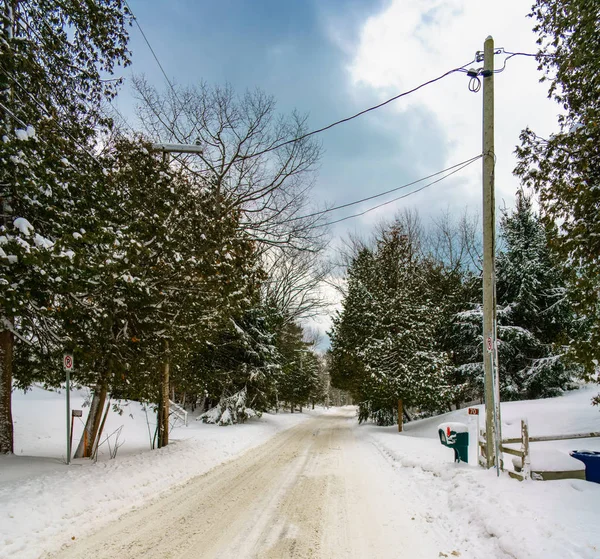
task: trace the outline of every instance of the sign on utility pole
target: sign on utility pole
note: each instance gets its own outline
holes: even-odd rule
[[[69,465],[71,458],[71,423],[70,400],[70,374],[74,369],[74,360],[72,354],[64,354],[63,359],[63,366],[66,377],[66,407],[67,429],[67,465]]]
[[[484,43],[483,70],[483,174],[482,179],[483,197],[483,336],[485,347],[483,354],[485,379],[486,439],[486,468],[496,465],[499,473],[501,432],[500,423],[499,382],[497,368],[496,292],[495,263],[495,171],[494,130],[494,41],[490,35]]]

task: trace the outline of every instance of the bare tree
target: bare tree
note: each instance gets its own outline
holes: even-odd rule
[[[197,86],[172,88],[161,94],[142,77],[135,77],[134,82],[135,93],[139,102],[138,115],[145,132],[155,141],[194,144],[203,148],[199,154],[177,156],[176,164],[183,166],[201,182],[215,189],[224,211],[237,210],[241,212],[246,230],[265,246],[284,246],[306,250],[321,242],[325,233],[322,227],[323,217],[317,214],[303,219],[310,201],[308,195],[313,185],[315,171],[321,152],[320,144],[312,137],[301,139],[306,133],[306,118],[295,112],[286,117],[279,115],[273,98],[258,90],[237,97],[231,87],[210,87],[203,83]]]
[[[264,255],[263,262],[268,278],[263,284],[264,297],[277,307],[289,321],[296,321],[311,318],[321,314],[329,308],[330,303],[323,290],[323,284],[329,278],[333,264],[323,258],[325,245],[316,245],[312,251],[295,248],[286,248],[274,247]]]
[[[481,268],[481,257],[480,236],[478,226],[479,220],[477,215],[470,215],[466,209],[460,216],[452,215],[448,209],[437,217],[434,218],[424,237],[424,250],[437,261],[442,263],[449,269],[455,271],[470,269],[478,272]]]

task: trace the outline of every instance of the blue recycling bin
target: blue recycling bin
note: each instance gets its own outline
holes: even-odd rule
[[[585,464],[585,472],[586,480],[591,482],[600,483],[600,452],[596,451],[590,451],[583,450],[579,451],[572,451],[569,455],[581,461]]]

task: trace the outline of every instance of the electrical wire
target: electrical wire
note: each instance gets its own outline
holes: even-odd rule
[[[134,133],[137,132],[129,123],[122,113],[117,108],[109,98],[107,101],[113,110],[119,117],[124,124]],[[34,28],[27,26],[27,30],[31,32],[34,36],[50,50],[53,48],[48,43]],[[104,113],[108,117],[113,119],[114,115],[109,114],[104,107],[99,107],[99,110]],[[41,20],[51,34],[54,32],[46,20]],[[103,79],[102,82],[119,81],[122,78],[116,78],[114,79]],[[80,101],[90,109],[89,105],[84,100],[80,99]],[[15,81],[14,77],[10,78]]]
[[[176,95],[175,89],[173,84],[166,73],[155,51],[149,41],[138,20],[130,6],[128,1],[124,0],[124,3],[131,15],[144,40],[153,56],[163,75],[168,84],[175,94]]]
[[[502,48],[498,50],[503,54],[509,55],[504,59],[502,68],[494,69],[494,73],[501,73],[506,69],[506,65],[507,61],[516,56],[535,57],[540,56],[534,53],[512,52],[506,51]]]
[[[88,151],[87,147],[78,140],[66,129],[62,126],[60,122],[53,118],[48,111],[41,101],[40,101],[20,83],[13,75],[8,72],[6,72],[4,67],[1,64],[0,67],[5,75],[9,77],[17,87],[27,95],[43,112],[46,116],[52,119],[52,120],[65,135],[69,136],[70,139],[85,153],[97,164],[98,164],[102,170],[104,167],[100,161],[92,154]],[[15,93],[16,96],[22,101],[21,97]],[[20,121],[22,125],[27,126],[21,121]],[[11,115],[10,111],[4,107]]]
[[[537,57],[541,57],[552,56],[543,53],[537,54],[533,53],[515,52],[506,51],[503,47],[501,47],[494,50],[494,55],[505,54],[507,55],[503,62],[503,67],[493,70],[493,74],[502,73],[506,68],[507,61],[516,56]],[[479,92],[482,86],[480,76],[484,76],[484,69],[480,67],[480,68],[467,70],[467,74],[470,78],[468,86],[469,91],[475,93]],[[483,62],[483,51],[477,51],[475,57],[475,62]]]
[[[26,124],[8,108],[3,104],[0,101],[0,107],[6,111],[10,116],[20,124],[26,128],[27,128],[27,124]]]
[[[321,128],[308,132],[298,137],[282,142],[253,154],[245,156],[240,156],[240,159],[251,159],[279,149],[285,146],[299,142],[314,135],[319,134],[332,128],[355,119],[367,113],[378,109],[408,95],[436,82],[456,72],[467,72],[466,67],[474,61],[474,60],[459,67],[454,68],[437,77],[422,83],[411,89],[396,95],[378,104],[363,110],[351,116],[341,119]]]
[[[459,172],[481,158],[482,154],[470,160],[458,168],[443,176],[423,186],[418,189],[411,192],[374,206],[358,213],[354,214],[332,221],[321,224],[316,224],[306,229],[307,230],[330,226],[338,223],[364,215],[374,210],[418,193],[427,188],[444,180],[454,174]]]
[[[478,93],[481,88],[482,84],[478,74],[474,75],[471,75],[471,77],[468,86],[469,91],[473,93]]]
[[[471,158],[434,173],[403,185],[362,199],[340,205],[320,211],[315,212],[301,216],[291,218],[287,220],[288,222],[301,220],[329,213],[341,209],[355,205],[378,198],[397,191],[404,189],[442,174],[464,165],[472,163],[482,156],[478,155]]]
[[[450,70],[439,76],[421,84],[412,89],[397,95],[383,102],[359,112],[349,117],[344,118],[319,129],[314,130],[295,138],[282,142],[253,154],[237,157],[242,160],[251,159],[279,149],[290,144],[294,144],[314,135],[321,133],[334,127],[357,118],[367,113],[380,108],[396,100],[415,92],[424,87],[434,83],[456,72],[466,72],[465,67],[472,63],[473,60],[461,66]],[[135,22],[163,75],[179,102],[180,102],[176,89],[166,73],[132,9],[127,0],[123,0],[126,6]]]

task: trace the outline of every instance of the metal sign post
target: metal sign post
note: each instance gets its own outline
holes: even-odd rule
[[[70,399],[70,374],[74,367],[73,354],[64,354],[63,359],[63,367],[65,371],[66,379],[66,408],[67,430],[67,465],[69,465],[71,458],[71,422]]]

